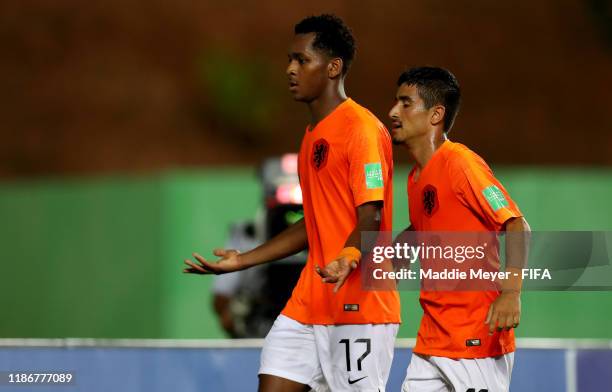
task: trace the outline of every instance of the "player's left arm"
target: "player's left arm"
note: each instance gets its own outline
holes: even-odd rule
[[[491,305],[485,322],[489,327],[489,333],[492,334],[496,328],[499,332],[503,329],[507,330],[518,327],[520,322],[521,310],[521,303],[520,298],[522,286],[522,268],[526,267],[527,261],[530,237],[530,227],[527,221],[522,217],[514,217],[505,222],[504,226],[506,234],[506,270],[509,274],[507,279],[502,280],[502,288],[501,293]]]
[[[521,311],[520,296],[522,284],[522,268],[526,267],[530,233],[530,228],[516,204],[485,162],[475,154],[468,153],[453,161],[454,176],[456,180],[455,187],[461,200],[476,214],[482,219],[492,232],[506,232],[506,266],[505,270],[508,274],[508,279],[502,280],[501,293],[490,306],[485,322],[489,327],[490,335],[496,330],[515,328],[519,325]]]
[[[344,283],[350,274],[357,266],[361,257],[361,253],[362,245],[367,249],[371,248],[373,244],[362,244],[361,237],[361,232],[375,232],[380,229],[382,205],[383,201],[372,201],[360,205],[356,208],[357,212],[357,222],[356,226],[349,236],[345,244],[344,248],[337,257],[323,268],[316,267],[316,271],[322,278],[324,283],[335,283],[334,292],[337,292]]]

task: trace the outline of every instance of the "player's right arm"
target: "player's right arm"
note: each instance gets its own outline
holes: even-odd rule
[[[217,262],[209,262],[200,255],[194,252],[193,257],[197,260],[197,264],[190,260],[184,260],[187,266],[184,270],[185,273],[201,274],[220,274],[242,270],[258,265],[285,258],[306,249],[308,245],[305,222],[301,219],[268,241],[248,252],[242,253],[235,250],[221,249],[215,249],[213,253],[220,258]]]

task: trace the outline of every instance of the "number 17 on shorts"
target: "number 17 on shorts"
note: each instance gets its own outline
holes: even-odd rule
[[[331,351],[331,360],[329,363],[320,357],[324,373],[332,391],[384,391],[393,358],[394,343],[398,328],[398,324],[366,324],[364,325],[345,325],[329,327],[327,331],[331,336],[328,337]]]

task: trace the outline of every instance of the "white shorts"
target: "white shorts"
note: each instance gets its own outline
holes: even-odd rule
[[[413,354],[407,370],[407,374],[402,387],[402,392],[507,392],[509,389],[514,357],[514,353],[509,353],[498,357],[471,359],[455,359],[432,356],[425,356],[418,354]]]
[[[311,325],[303,324],[280,314],[266,337],[261,356],[261,363],[259,374],[273,375],[308,385],[315,391],[377,391],[384,392],[393,358],[395,338],[399,328],[397,324]]]

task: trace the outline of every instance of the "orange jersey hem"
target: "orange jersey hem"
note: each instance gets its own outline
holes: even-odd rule
[[[464,352],[449,351],[445,350],[428,349],[421,347],[417,344],[413,350],[413,353],[424,355],[442,357],[454,359],[476,359],[483,358],[496,357],[510,353],[515,351],[516,349],[514,344],[507,345],[499,350],[484,352],[472,352],[468,353]]]
[[[390,317],[377,318],[376,321],[366,319],[366,318],[355,315],[355,317],[350,317],[344,316],[342,322],[334,321],[333,317],[301,317],[301,314],[297,313],[292,313],[291,311],[283,310],[281,314],[303,324],[312,325],[344,325],[367,324],[401,324],[401,317]]]

